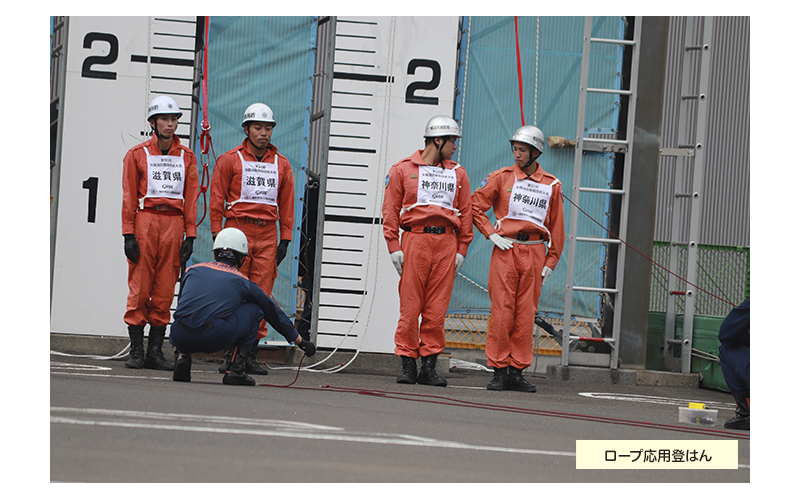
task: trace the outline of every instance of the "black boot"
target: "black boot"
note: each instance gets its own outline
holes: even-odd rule
[[[730,429],[750,430],[750,426],[749,419],[750,415],[749,410],[749,393],[743,393],[734,396],[737,405],[735,415],[734,417],[725,421],[724,427]]]
[[[249,354],[248,350],[238,347],[234,347],[229,369],[223,377],[223,384],[230,385],[242,385],[253,386],[256,384],[254,379],[248,376],[245,369],[245,361]]]
[[[265,363],[261,362],[257,359],[258,347],[258,341],[256,341],[248,352],[249,353],[245,360],[245,368],[247,374],[265,375],[269,374]]]
[[[234,348],[233,344],[225,350],[223,357],[223,361],[222,365],[218,368],[218,372],[224,374],[229,370],[231,360],[233,355]]]
[[[507,390],[522,392],[536,392],[536,387],[525,380],[522,375],[522,371],[521,369],[508,366],[508,375],[506,387]]]
[[[125,364],[125,368],[141,369],[144,365],[144,349],[143,345],[144,331],[144,325],[128,325],[128,331],[131,345],[130,346],[130,359]]]
[[[144,361],[144,368],[168,371],[173,371],[174,367],[174,363],[166,361],[162,351],[163,342],[166,331],[166,326],[150,326],[147,350]]]
[[[417,383],[424,385],[428,385],[444,387],[447,385],[447,380],[437,374],[435,368],[438,355],[437,354],[426,356],[421,358],[421,367],[419,375],[417,378]]]
[[[175,353],[175,358],[173,374],[173,380],[178,381],[189,382],[191,379],[191,369],[192,359],[189,354],[182,353],[176,350]]]
[[[411,357],[405,356],[401,356],[402,360],[402,373],[397,378],[396,382],[402,384],[415,384],[417,380],[417,372],[416,359]]]
[[[501,391],[506,389],[508,374],[508,367],[499,368],[497,367],[493,367],[494,372],[494,376],[492,380],[486,387],[489,390],[497,391]]]

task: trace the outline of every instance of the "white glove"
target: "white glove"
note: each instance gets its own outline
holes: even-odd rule
[[[458,273],[464,262],[465,257],[457,252],[455,259],[455,269],[456,273]]]
[[[502,250],[507,250],[513,247],[513,242],[512,242],[495,233],[490,234],[488,239],[495,245]]]
[[[549,277],[553,270],[546,266],[543,268],[542,275],[542,286],[544,286],[544,284],[548,277]]]
[[[402,251],[403,250],[399,250],[390,254],[391,261],[399,275],[402,276],[402,271],[404,259],[404,255]]]

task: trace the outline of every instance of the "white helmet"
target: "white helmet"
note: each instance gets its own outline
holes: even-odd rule
[[[248,122],[255,121],[272,123],[274,127],[277,124],[275,120],[274,115],[270,107],[262,103],[253,103],[245,111],[243,116],[242,125],[244,125]]]
[[[248,251],[248,243],[245,235],[240,229],[229,227],[221,230],[217,235],[214,241],[213,247],[213,251],[228,249],[235,251],[242,255],[247,255]]]
[[[444,115],[436,115],[427,122],[424,135],[425,138],[435,137],[450,136],[462,137],[460,127],[456,121],[449,117]]]
[[[538,127],[526,125],[519,128],[514,134],[510,140],[510,142],[522,142],[531,145],[541,153],[543,153],[544,147],[544,136],[542,131]]]
[[[168,96],[158,96],[152,100],[148,109],[148,120],[155,115],[164,114],[177,114],[179,119],[182,115],[179,106],[173,98]]]

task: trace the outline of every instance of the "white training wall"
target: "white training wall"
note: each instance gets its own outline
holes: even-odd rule
[[[423,129],[430,118],[440,114],[452,117],[457,66],[458,17],[402,17],[368,18],[338,17],[337,21],[328,165],[325,198],[317,340],[318,346],[384,353],[394,353],[394,333],[399,315],[398,276],[391,263],[382,231],[381,214],[385,177],[391,165],[424,147]]]
[[[147,17],[78,17],[70,16],[65,44],[66,74],[62,97],[63,130],[58,191],[51,310],[51,332],[59,333],[125,336],[127,332],[123,319],[127,294],[127,260],[124,255],[121,227],[122,177],[122,160],[128,149],[149,138],[146,110],[152,98],[165,93],[174,97],[183,111],[178,131],[184,145],[189,146],[192,86],[196,17],[173,17],[166,19]]]

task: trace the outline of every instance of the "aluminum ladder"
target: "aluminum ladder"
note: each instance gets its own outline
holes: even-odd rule
[[[611,354],[596,354],[589,359],[579,359],[578,353],[574,353],[572,365],[604,366],[614,369],[619,367],[618,344],[622,306],[622,286],[624,274],[625,245],[621,243],[626,240],[630,185],[630,173],[632,161],[632,142],[627,137],[633,137],[637,92],[641,34],[641,17],[635,17],[633,39],[613,39],[591,38],[592,17],[585,17],[584,29],[580,89],[573,182],[571,197],[570,227],[567,235],[568,251],[564,313],[564,330],[561,337],[569,340],[562,341],[562,366],[570,365],[570,347],[582,337],[571,335],[573,292],[596,292],[616,296],[613,318],[612,337],[601,337],[596,340],[610,345]],[[630,89],[610,89],[588,88],[588,79],[591,44],[615,44],[632,47]],[[586,100],[589,93],[612,94],[627,98],[629,103],[627,117],[626,138],[600,139],[585,137]],[[577,242],[618,245],[616,280],[616,288],[584,286],[575,284],[575,258]],[[581,193],[621,196],[620,228],[618,238],[602,238],[579,236],[577,232],[579,213],[578,207]],[[624,154],[623,189],[615,189],[582,187],[580,182],[583,156],[585,151],[615,152]]]
[[[698,45],[696,41],[701,27],[696,17],[688,16],[686,20],[681,76],[681,93],[679,109],[678,140],[677,148],[661,148],[661,156],[676,156],[682,161],[675,166],[674,193],[668,268],[674,272],[678,270],[680,248],[688,247],[686,281],[697,284],[698,272],[697,253],[700,234],[700,220],[702,209],[702,194],[705,160],[705,142],[708,108],[709,73],[714,20],[712,16],[703,17],[702,26],[702,42]],[[685,290],[679,290],[683,284],[671,273],[668,278],[668,295],[665,328],[664,355],[665,369],[677,371],[676,357],[671,356],[673,345],[681,345],[680,371],[688,374],[691,370],[691,355],[696,295],[693,285],[685,284]],[[680,340],[675,339],[677,316],[677,299],[681,296],[685,298],[682,336]],[[681,241],[683,213],[687,208],[690,214],[688,234],[689,242]],[[693,167],[690,189],[685,191],[685,175],[692,167],[693,158]],[[695,118],[694,131],[689,125],[693,114]],[[697,83],[693,85],[692,73],[695,69],[700,72],[693,78]]]

